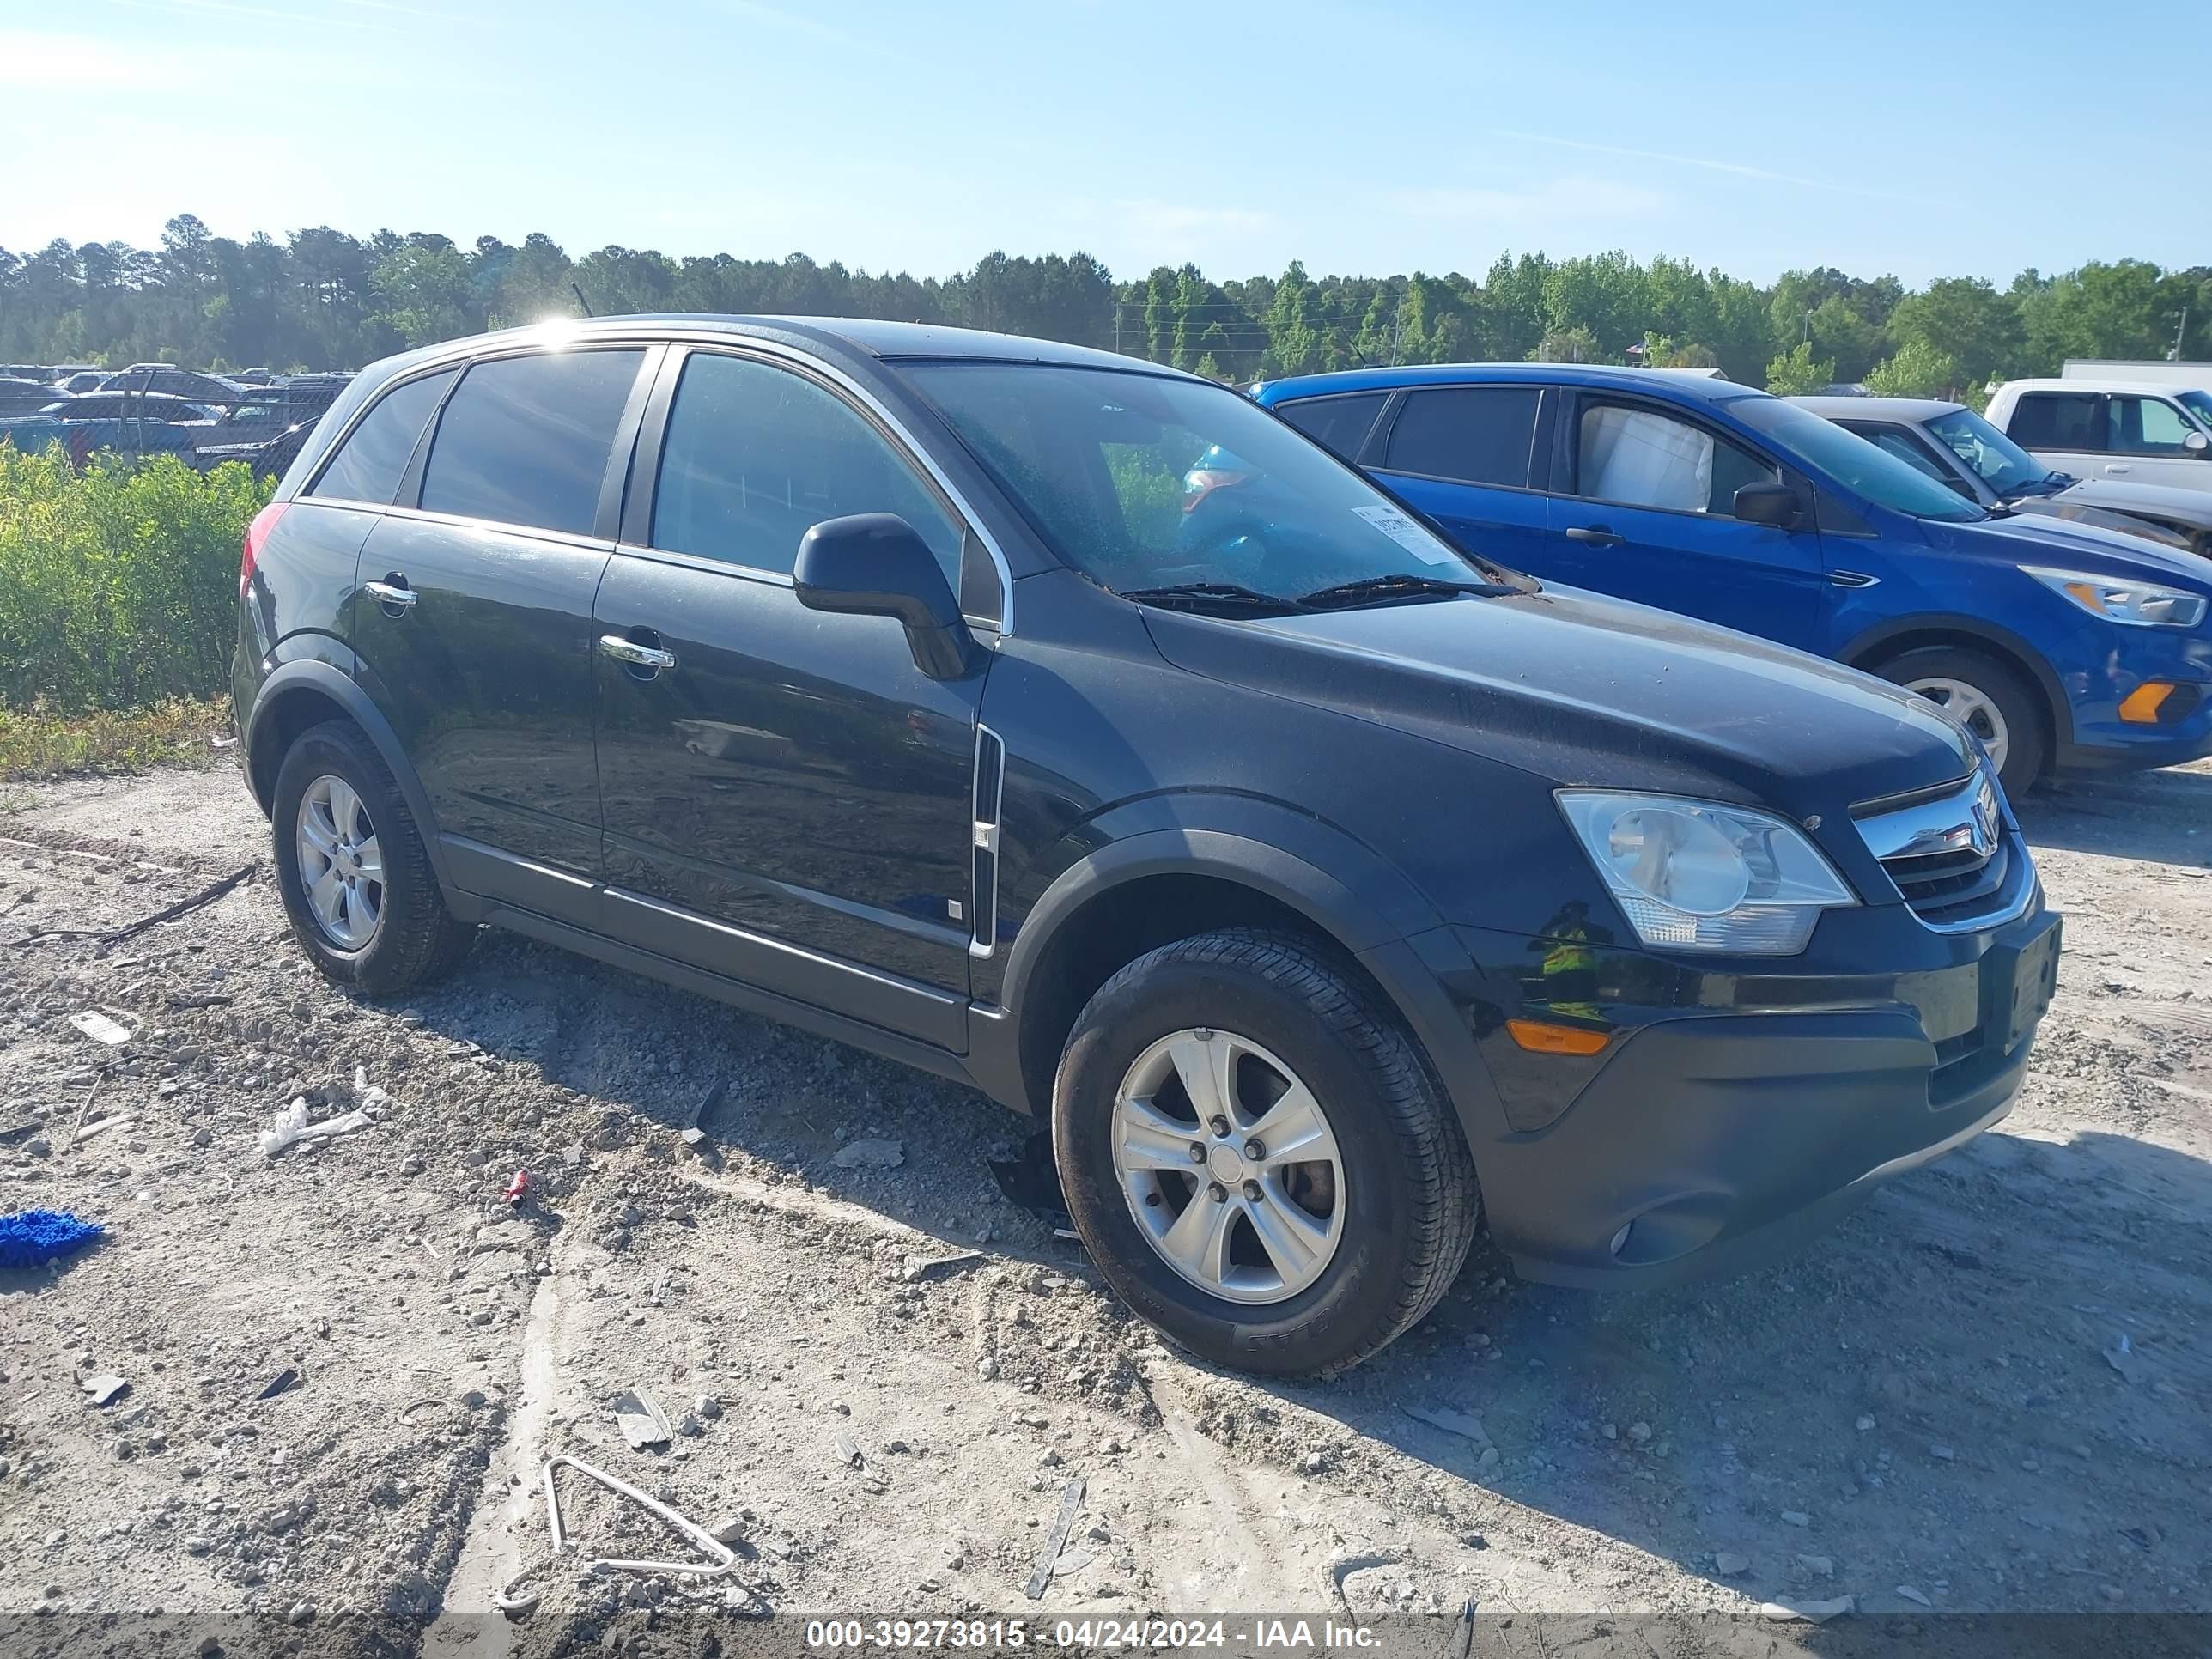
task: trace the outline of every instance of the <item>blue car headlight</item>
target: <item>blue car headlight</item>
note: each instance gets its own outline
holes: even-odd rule
[[[2022,567],[2025,572],[2059,592],[2080,608],[2106,621],[2130,626],[2191,628],[2203,621],[2209,606],[2205,595],[2179,589],[2056,568]]]

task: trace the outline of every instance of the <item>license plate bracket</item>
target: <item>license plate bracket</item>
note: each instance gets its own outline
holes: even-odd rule
[[[1984,1021],[1985,1032],[1993,1036],[2002,1034],[2002,1048],[2007,1054],[2016,1048],[2046,1011],[2054,992],[2060,951],[2061,925],[2055,917],[2051,925],[2022,946],[1992,946],[1983,960]]]

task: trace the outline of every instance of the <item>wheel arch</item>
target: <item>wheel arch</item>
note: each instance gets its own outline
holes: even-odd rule
[[[1866,631],[1838,653],[1838,661],[1869,672],[1910,650],[1939,647],[1980,651],[2014,672],[2039,694],[2056,755],[2072,744],[2071,710],[2062,684],[2040,653],[2017,635],[1984,619],[1939,614],[1893,619]]]
[[[1307,938],[1407,1025],[1475,1143],[1492,1139],[1504,1115],[1486,1068],[1435,975],[1406,941],[1402,902],[1409,897],[1428,910],[1408,885],[1359,848],[1368,880],[1356,887],[1310,858],[1244,835],[1210,829],[1150,830],[1107,843],[1061,869],[1028,910],[1010,951],[1002,994],[1008,1036],[980,1079],[994,1097],[1044,1121],[1066,1037],[1092,995],[1119,968],[1158,946],[1226,926],[1264,927]],[[1371,890],[1379,875],[1400,890],[1385,909]]]
[[[265,815],[272,811],[275,781],[285,753],[301,732],[331,719],[347,720],[367,737],[390,769],[421,832],[428,859],[441,886],[451,886],[429,801],[394,732],[357,683],[333,665],[319,660],[298,660],[275,669],[258,690],[245,738],[245,768],[250,789]]]

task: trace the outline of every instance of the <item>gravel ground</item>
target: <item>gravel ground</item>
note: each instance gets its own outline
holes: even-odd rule
[[[1028,1127],[962,1089],[508,936],[486,934],[462,975],[401,1005],[358,1003],[321,982],[291,943],[266,872],[268,831],[230,769],[19,787],[0,817],[0,1210],[50,1206],[106,1221],[112,1236],[57,1273],[0,1273],[0,1613],[247,1611],[343,1629],[349,1614],[484,1611],[504,1588],[538,1600],[515,1639],[587,1638],[704,1595],[734,1611],[1457,1611],[1690,1615],[1850,1595],[1856,1613],[2212,1611],[2206,1223],[2212,1218],[2212,768],[2202,765],[2042,796],[2024,814],[2069,945],[2027,1091],[2002,1129],[1900,1182],[1802,1253],[1735,1281],[1604,1297],[1520,1285],[1482,1244],[1438,1313],[1376,1360],[1332,1385],[1265,1386],[1187,1363],[1121,1310],[1073,1244],[1003,1195],[985,1160],[1018,1156]],[[554,1455],[579,1456],[738,1541],[736,1572],[706,1587],[550,1560],[538,1482]],[[688,1557],[697,1551],[571,1473],[563,1514],[586,1552]],[[134,921],[255,860],[264,872],[210,905],[117,943],[27,935]],[[367,1107],[357,1132],[266,1158],[256,1139],[298,1097],[319,1117]],[[628,1389],[650,1394],[672,1425],[665,1449],[631,1449],[610,1407]],[[1040,1600],[1024,1596],[1070,1480],[1083,1480],[1082,1507]],[[99,1009],[132,1032],[112,1048],[68,1023]],[[506,1627],[478,1620],[461,1650],[493,1651]],[[107,1373],[130,1386],[102,1407],[82,1383]]]

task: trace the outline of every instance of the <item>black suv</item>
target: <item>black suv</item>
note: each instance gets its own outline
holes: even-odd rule
[[[1533,581],[1458,553],[1363,476],[1231,390],[1113,355],[966,331],[877,323],[668,316],[605,319],[431,347],[365,371],[331,409],[246,538],[234,688],[252,788],[271,817],[283,896],[302,946],[329,977],[376,994],[453,967],[479,923],[514,929],[957,1079],[1050,1122],[1066,1201],[1096,1261],[1139,1312],[1201,1355],[1262,1371],[1328,1371],[1369,1355],[1426,1313],[1457,1272],[1480,1223],[1531,1278],[1633,1285],[1770,1255],[1893,1175],[1972,1137],[2008,1109],[2055,977],[2059,928],[1976,743],[1931,703],[1858,673],[1672,615]]]

